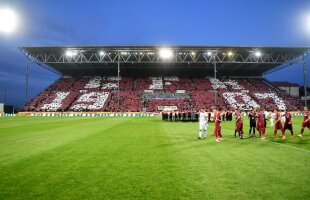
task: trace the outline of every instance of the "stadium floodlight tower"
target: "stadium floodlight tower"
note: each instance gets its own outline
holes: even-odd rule
[[[2,7],[4,8],[0,8],[0,32],[4,33],[5,34],[12,34],[16,29],[18,25],[18,17],[15,11],[7,7]],[[6,103],[6,88],[4,88],[4,103]],[[27,72],[28,74],[28,69]],[[28,83],[28,80],[27,81]]]

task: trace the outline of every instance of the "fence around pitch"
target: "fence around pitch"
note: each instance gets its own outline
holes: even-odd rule
[[[146,117],[155,116],[155,114],[153,113],[133,112],[125,112],[121,113],[115,112],[21,112],[17,114],[20,116],[33,116],[52,117]]]

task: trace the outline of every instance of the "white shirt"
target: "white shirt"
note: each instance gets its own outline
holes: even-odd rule
[[[264,113],[266,120],[269,116],[269,115],[268,111],[265,111]]]
[[[285,112],[281,112],[280,116],[281,114],[281,119],[284,123],[286,119],[285,116]]]
[[[208,120],[208,113],[202,112],[204,113],[200,112],[202,113],[199,113],[199,123],[202,124],[206,124]]]

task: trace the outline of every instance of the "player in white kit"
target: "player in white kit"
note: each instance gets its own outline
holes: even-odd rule
[[[286,113],[283,109],[281,113],[280,116],[281,114],[281,119],[282,123],[285,123],[286,120],[285,115]]]
[[[204,131],[204,139],[206,139],[206,135],[208,126],[208,114],[209,113],[205,112],[205,110],[201,109],[199,113],[199,130],[198,139],[201,139],[202,131]]]
[[[275,118],[275,113],[272,112],[270,115],[270,127],[273,127],[274,126]]]

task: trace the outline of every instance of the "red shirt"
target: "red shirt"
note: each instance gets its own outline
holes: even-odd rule
[[[219,112],[215,112],[214,114],[215,126],[218,127],[220,126],[221,120],[221,113]]]
[[[261,112],[257,112],[257,119],[258,123],[262,126],[264,126],[265,121],[264,118],[263,114]]]
[[[238,112],[236,112],[236,122],[238,122],[242,121],[242,118],[240,113]]]
[[[280,118],[280,114],[277,112],[275,115],[275,121],[279,120]]]
[[[310,115],[309,111],[304,111],[304,115],[303,113],[304,117],[304,121],[305,121],[309,119],[309,115]]]
[[[285,124],[289,124],[289,121],[290,123],[292,118],[290,113],[286,113],[285,116]]]

